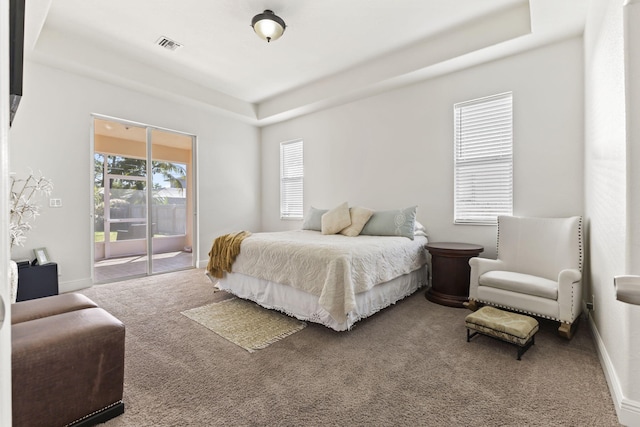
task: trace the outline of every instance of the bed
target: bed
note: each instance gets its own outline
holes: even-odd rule
[[[428,240],[424,234],[413,237],[361,235],[351,237],[340,234],[327,235],[315,230],[296,230],[279,232],[255,233],[243,239],[230,272],[224,272],[222,279],[208,275],[218,288],[242,298],[253,301],[266,308],[278,310],[301,320],[319,323],[337,331],[350,330],[355,323],[412,294],[427,283],[427,256],[425,246]]]

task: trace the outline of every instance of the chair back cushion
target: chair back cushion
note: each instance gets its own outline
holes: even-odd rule
[[[582,241],[582,218],[578,216],[566,218],[539,218],[529,217],[499,216],[498,221],[498,258],[506,263],[507,270],[542,277],[550,280],[557,281],[559,272],[565,269],[575,269],[582,271],[583,246]]]

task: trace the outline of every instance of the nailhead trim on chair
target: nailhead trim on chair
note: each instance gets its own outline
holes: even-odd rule
[[[578,233],[579,258],[579,269],[582,274],[583,268],[583,247],[582,228],[582,224],[583,220],[582,216],[579,216]]]
[[[579,258],[579,270],[582,275],[583,269],[583,250],[582,227],[582,216],[579,216],[578,229],[578,236]],[[575,296],[574,292],[574,288],[572,285],[571,311],[571,318],[575,318],[576,316],[573,309]]]
[[[522,313],[528,314],[534,316],[544,318],[563,323],[570,324],[570,322],[564,321],[551,316],[525,310],[519,309],[509,306],[502,305],[487,301],[477,299],[473,301],[475,301],[484,304],[496,307],[503,308],[507,310],[516,311]]]

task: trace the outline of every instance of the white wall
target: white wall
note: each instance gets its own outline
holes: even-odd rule
[[[264,230],[300,229],[300,221],[280,221],[279,216],[279,142],[300,138],[304,139],[305,179],[304,195],[305,213],[309,206],[330,208],[344,201],[377,209],[400,208],[418,204],[418,218],[426,227],[432,241],[458,241],[479,243],[485,246],[484,256],[495,257],[496,229],[492,226],[453,226],[453,103],[513,90],[514,108],[514,215],[561,216],[583,214],[583,76],[582,38],[575,38],[556,44],[395,90],[376,96],[266,127],[262,131],[263,155],[262,213]]]
[[[639,252],[633,249],[638,243],[631,230],[637,229],[640,210],[631,203],[637,199],[638,184],[633,179],[634,165],[640,161],[633,149],[639,142],[637,136],[633,142],[627,134],[627,127],[637,121],[637,94],[635,101],[635,118],[626,109],[624,26],[623,22],[624,0],[596,0],[591,3],[585,33],[585,208],[590,224],[589,248],[591,263],[591,279],[595,310],[591,314],[591,322],[603,365],[612,393],[620,421],[626,425],[640,425],[640,364],[637,357],[640,352],[640,314],[637,307],[632,307],[616,300],[613,287],[613,276],[621,274],[640,274]],[[637,40],[635,52],[629,53],[638,61]],[[636,16],[635,29],[640,25],[640,16]]]
[[[0,31],[0,38],[0,106],[0,233],[0,241],[6,242],[0,248],[0,277],[7,278],[9,274],[9,249],[6,243],[9,239],[9,205],[8,182],[9,177],[8,158],[9,104],[9,31]],[[12,416],[11,326],[11,296],[9,280],[3,279],[0,283],[0,425],[11,425]],[[0,28],[8,28],[9,20],[9,11],[8,2],[3,2],[0,8]]]
[[[44,200],[41,214],[34,223],[24,248],[13,248],[12,258],[32,258],[31,250],[36,247],[46,247],[51,258],[58,263],[61,274],[59,289],[63,292],[90,285],[91,265],[90,249],[91,245],[90,225],[93,201],[90,190],[92,179],[90,155],[90,135],[91,113],[97,113],[190,133],[197,135],[198,167],[199,260],[204,261],[214,238],[220,234],[241,229],[257,229],[260,225],[260,157],[259,132],[255,127],[193,106],[171,102],[28,61],[25,66],[24,95],[10,134],[10,169],[20,175],[32,170],[39,171],[54,182],[53,197],[62,198],[63,208],[48,208],[48,200]]]
[[[640,219],[640,168],[635,166],[640,164],[640,107],[640,0],[631,0],[626,2],[625,9],[625,32],[626,92],[627,100],[626,104],[628,164],[632,165],[627,176],[628,195],[629,199],[628,210],[629,236],[630,236],[627,272],[636,275],[640,275]],[[628,327],[628,339],[630,346],[627,361],[632,379],[628,383],[628,397],[634,406],[633,410],[635,423],[640,425],[640,306],[634,306],[623,303]]]

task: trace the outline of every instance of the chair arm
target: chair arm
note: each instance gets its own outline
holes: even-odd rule
[[[503,261],[477,257],[473,257],[469,259],[470,271],[469,299],[474,300],[478,298],[477,289],[479,285],[479,277],[483,274],[489,271],[500,270],[505,270],[506,266]]]
[[[568,323],[572,323],[582,311],[582,276],[580,271],[576,269],[565,269],[560,272],[558,278],[558,294],[559,316],[559,320]]]

